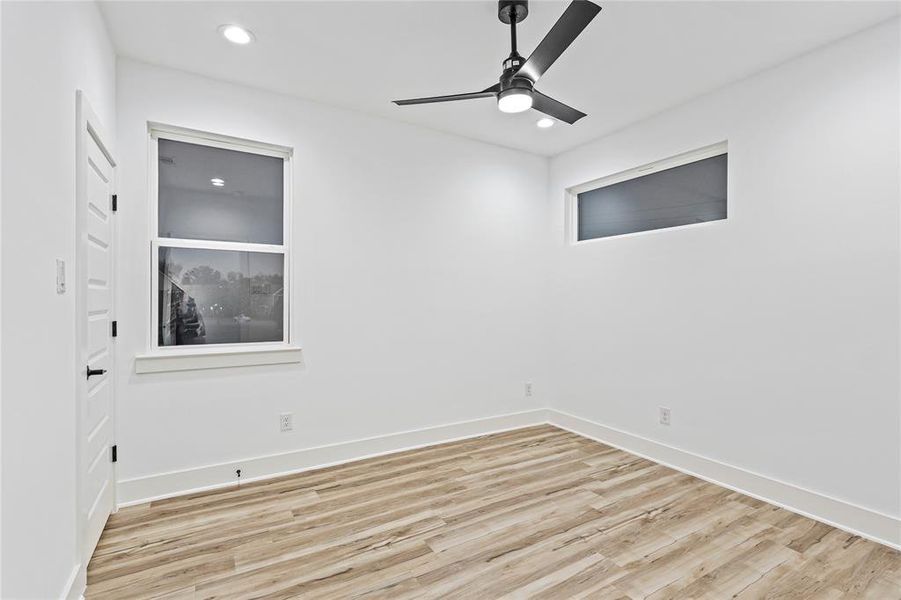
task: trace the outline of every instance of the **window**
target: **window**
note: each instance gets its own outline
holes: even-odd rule
[[[727,153],[725,143],[713,146],[624,172],[571,189],[574,242],[727,219]]]
[[[156,152],[154,237],[152,245],[154,349],[193,346],[285,345],[289,342],[288,317],[288,182],[290,149],[170,128],[150,128]]]

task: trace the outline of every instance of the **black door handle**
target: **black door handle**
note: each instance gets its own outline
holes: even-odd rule
[[[92,369],[88,365],[86,371],[88,380],[91,376],[97,375],[101,375],[107,372],[106,371],[105,369]]]

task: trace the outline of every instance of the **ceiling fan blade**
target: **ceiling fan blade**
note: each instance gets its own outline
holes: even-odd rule
[[[401,106],[454,101],[493,97],[500,91],[500,84],[496,84],[480,92],[421,98],[398,100],[392,101],[397,105]]]
[[[532,108],[561,121],[572,124],[586,115],[585,113],[570,107],[539,92],[534,89]]]
[[[574,41],[600,11],[601,7],[587,0],[573,0],[562,15],[518,71],[516,75],[525,77],[535,83]]]

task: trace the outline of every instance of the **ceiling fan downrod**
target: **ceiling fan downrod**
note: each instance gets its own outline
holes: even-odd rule
[[[512,70],[514,72],[519,70],[526,60],[517,52],[517,38],[516,25],[528,16],[528,0],[499,0],[498,5],[498,17],[501,22],[510,25],[511,48],[511,52],[508,58],[504,60],[502,64],[505,73]]]

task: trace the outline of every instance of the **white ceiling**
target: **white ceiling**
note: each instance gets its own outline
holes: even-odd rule
[[[767,1],[673,2],[601,1],[603,11],[540,81],[537,89],[590,115],[574,125],[559,124],[545,131],[534,127],[539,113],[501,114],[491,99],[407,107],[395,107],[391,99],[477,91],[496,82],[509,49],[508,29],[496,18],[496,1],[334,1],[322,2],[103,2],[101,6],[118,51],[123,56],[336,105],[544,155],[557,154],[684,101],[899,14],[899,2],[779,2]],[[568,3],[531,1],[529,17],[519,26],[519,51],[527,57]],[[217,34],[218,25],[238,23],[254,31],[257,42],[243,47],[232,45]]]

